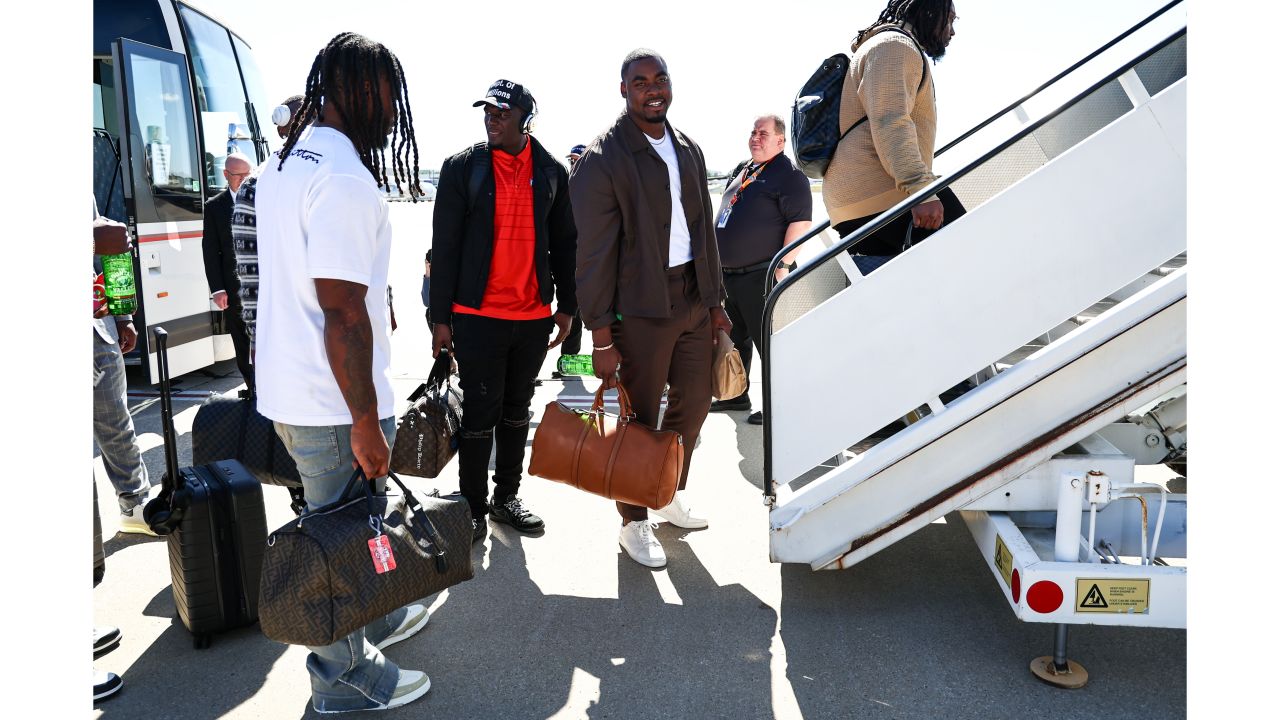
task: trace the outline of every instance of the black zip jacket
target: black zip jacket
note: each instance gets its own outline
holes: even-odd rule
[[[434,202],[430,302],[432,323],[451,324],[453,303],[479,309],[481,305],[489,277],[494,241],[495,185],[488,143],[479,143],[445,160],[441,170],[436,198]],[[576,246],[577,235],[569,198],[567,170],[530,135],[532,147],[532,176],[535,237],[534,264],[541,301],[550,305],[554,294],[557,301],[556,312],[572,315],[577,309],[575,289]]]

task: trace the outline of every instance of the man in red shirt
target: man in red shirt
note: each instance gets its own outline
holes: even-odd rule
[[[442,166],[433,217],[431,302],[433,327],[433,357],[444,348],[455,353],[463,395],[459,458],[459,486],[473,514],[473,541],[484,538],[486,514],[525,533],[541,532],[544,521],[527,510],[518,496],[529,429],[529,408],[536,376],[548,350],[564,341],[577,306],[574,285],[576,233],[569,201],[567,171],[529,134],[537,106],[530,92],[518,83],[498,79],[474,106],[483,107],[487,139],[447,159]],[[488,501],[488,457],[496,444],[493,501]],[[551,300],[558,302],[553,316]]]

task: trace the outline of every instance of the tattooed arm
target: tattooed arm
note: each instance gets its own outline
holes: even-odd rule
[[[324,338],[329,364],[352,417],[351,443],[356,462],[370,479],[385,476],[388,470],[390,450],[379,424],[376,389],[373,382],[372,360],[373,344],[372,329],[365,303],[367,287],[353,282],[331,279],[314,279],[318,300],[325,317]]]

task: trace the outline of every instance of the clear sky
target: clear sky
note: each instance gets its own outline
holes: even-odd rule
[[[588,142],[611,124],[623,107],[618,89],[620,60],[635,47],[650,47],[665,56],[673,79],[674,97],[668,119],[702,145],[710,169],[726,171],[747,155],[746,142],[754,115],[773,112],[788,118],[796,91],[826,56],[847,51],[853,34],[875,20],[885,0],[762,2],[657,4],[642,6],[608,2],[559,2],[543,4],[494,0],[475,6],[462,2],[412,2],[401,0],[305,4],[256,0],[194,0],[195,5],[227,24],[254,48],[272,104],[301,91],[314,56],[330,38],[342,31],[357,31],[392,48],[405,66],[423,168],[437,168],[445,157],[483,139],[481,110],[470,107],[498,77],[526,84],[541,105],[534,134],[558,157],[574,144]],[[935,70],[938,93],[940,146],[1162,6],[1167,0],[957,0],[956,38]]]

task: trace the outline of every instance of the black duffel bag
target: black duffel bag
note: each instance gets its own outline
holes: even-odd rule
[[[450,379],[451,359],[448,352],[442,349],[425,383],[421,384],[408,398],[410,405],[399,420],[390,458],[390,471],[413,476],[429,478],[436,478],[457,452],[461,421],[461,392]]]
[[[206,465],[219,460],[237,459],[260,483],[301,489],[302,484],[295,462],[276,433],[272,421],[256,411],[254,397],[239,399],[223,396],[213,396],[198,410],[191,426],[192,466]]]
[[[268,538],[261,574],[259,612],[260,627],[267,637],[283,643],[313,646],[329,645],[369,623],[405,605],[472,578],[470,507],[459,495],[425,495],[420,502],[394,474],[389,475],[404,495],[375,494],[361,471],[357,470],[341,496],[349,499],[309,512],[273,532]],[[351,498],[358,482],[364,493]]]

